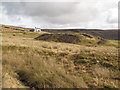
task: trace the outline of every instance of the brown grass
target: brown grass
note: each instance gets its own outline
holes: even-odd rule
[[[64,43],[51,42],[34,40],[35,36],[44,33],[37,33],[27,32],[26,34],[22,32],[12,31],[7,31],[6,29],[3,33],[3,41],[2,45],[3,51],[3,59],[2,63],[3,67],[3,87],[8,87],[6,88],[14,87],[18,88],[25,87],[30,87],[30,88],[34,87],[35,89],[42,88],[85,88],[89,87],[106,88],[119,88],[119,83],[118,85],[119,79],[118,60],[118,48],[115,46],[107,46],[103,45],[97,46],[93,46],[79,45]]]

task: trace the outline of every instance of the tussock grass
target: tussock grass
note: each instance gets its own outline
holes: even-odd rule
[[[14,73],[18,74],[20,81],[21,81],[26,85],[30,87],[39,88],[46,88],[59,87],[63,88],[66,87],[70,88],[75,87],[86,87],[88,86],[84,83],[85,82],[80,80],[83,80],[78,77],[73,75],[67,75],[66,72],[61,64],[57,64],[57,58],[51,56],[51,54],[47,54],[42,52],[43,53],[38,53],[40,52],[35,50],[34,53],[30,48],[20,47],[10,46],[8,47],[7,45],[7,48],[6,47],[2,47],[7,49],[6,50],[4,48],[3,57],[4,57],[3,61],[3,65],[8,66],[14,71]],[[76,82],[75,83],[74,78],[79,78],[77,79],[78,81]],[[78,84],[78,82],[79,81],[83,82],[82,84]],[[11,48],[15,47],[14,50]],[[23,69],[24,67],[24,71]],[[74,81],[74,85],[73,83]],[[25,59],[22,59],[23,58]]]

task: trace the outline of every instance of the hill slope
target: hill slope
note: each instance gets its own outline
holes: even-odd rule
[[[118,38],[119,34],[119,30],[101,30],[97,29],[99,30],[95,29],[43,29],[42,31],[54,33],[87,33],[92,35],[101,37],[105,39],[112,40],[120,40],[119,36]]]
[[[3,88],[36,88],[34,89],[43,88],[120,88],[119,83],[120,77],[119,79],[118,54],[118,50],[117,41],[109,41],[110,44],[92,46],[92,44],[90,47],[85,44],[81,45],[68,43],[52,42],[40,40],[35,40],[34,38],[40,35],[45,35],[44,32],[38,33],[30,32],[26,32],[11,30],[5,28],[1,28],[3,29],[2,35],[3,33],[3,41],[2,45],[3,51],[2,53],[3,57],[2,63],[3,67],[3,72],[2,76],[3,82]]]

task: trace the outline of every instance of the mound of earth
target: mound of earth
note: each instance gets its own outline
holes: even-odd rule
[[[40,40],[49,41],[61,42],[70,43],[77,44],[75,43],[80,43],[81,41],[81,37],[77,35],[69,34],[44,34],[42,35],[41,35],[34,39]]]
[[[100,38],[98,38],[93,36],[89,34],[84,33],[82,34],[66,34],[68,33],[64,34],[60,33],[61,34],[54,33],[52,34],[43,34],[35,38],[35,39],[40,40],[49,41],[60,42],[67,43],[78,44],[82,43],[81,44],[85,43],[83,44],[98,44],[99,41],[100,43],[101,44],[100,40],[101,42],[101,40],[104,41]]]

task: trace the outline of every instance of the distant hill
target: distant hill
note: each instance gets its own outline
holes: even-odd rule
[[[120,38],[117,36],[119,36],[119,32],[120,30],[117,29],[113,30],[107,30],[93,29],[43,29],[41,30],[45,32],[58,33],[85,33],[90,34],[94,36],[98,36],[104,38],[104,39],[113,40],[120,40]],[[25,28],[17,26],[5,25],[0,24],[3,28],[14,30],[27,31],[31,31],[34,29],[32,28]]]
[[[42,31],[50,32],[55,33],[85,33],[92,34],[92,35],[101,37],[105,39],[112,40],[120,40],[119,36],[118,38],[119,34],[118,36],[119,30],[115,29],[117,30],[107,30],[93,29],[42,29]]]

